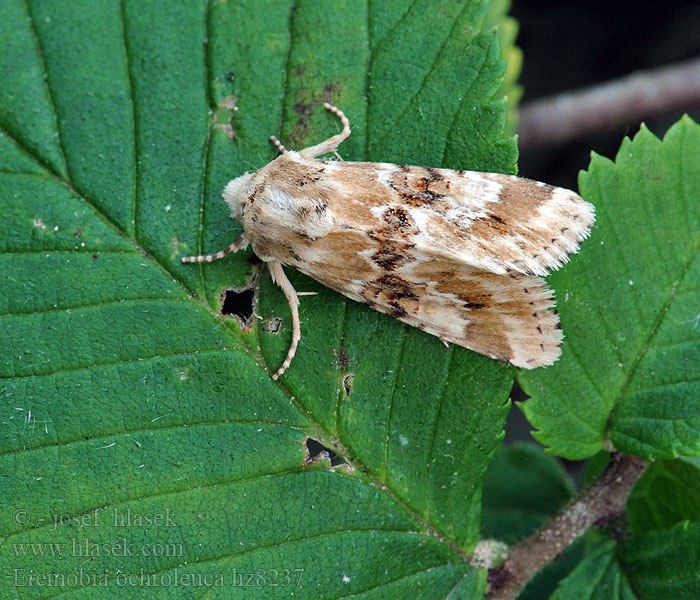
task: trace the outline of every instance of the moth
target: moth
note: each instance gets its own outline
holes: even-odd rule
[[[274,135],[270,138],[282,154],[255,173],[247,173],[229,182],[222,193],[235,218],[241,222],[244,232],[230,246],[214,254],[181,258],[183,262],[211,262],[251,245],[256,255],[267,264],[272,278],[284,292],[292,314],[292,339],[286,358],[272,378],[277,380],[291,364],[301,337],[298,294],[286,276],[282,265],[292,266],[331,289],[440,338],[510,364],[530,369],[551,364],[558,359],[563,336],[552,293],[542,276],[566,263],[589,233],[595,218],[595,208],[572,191],[509,175],[369,162],[345,162],[337,154],[338,147],[351,133],[349,121],[342,111],[327,103],[323,106],[341,120],[342,132],[301,151],[287,151]],[[339,160],[320,160],[316,157],[333,153]]]

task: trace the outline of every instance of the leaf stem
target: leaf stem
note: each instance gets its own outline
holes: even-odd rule
[[[654,116],[665,114],[672,111],[685,110],[700,106],[700,57],[685,62],[652,70],[638,72],[619,79],[531,102],[521,108],[519,123],[519,145],[521,150],[558,145],[617,125],[632,124]]]
[[[510,600],[515,598],[533,576],[554,559],[570,544],[591,527],[603,527],[622,512],[631,491],[649,463],[637,457],[614,452],[607,467],[596,480],[575,499],[528,538],[511,547],[507,558],[503,565],[489,570],[490,591],[485,598],[489,600]]]

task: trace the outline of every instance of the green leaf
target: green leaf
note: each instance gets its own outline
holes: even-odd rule
[[[511,544],[521,540],[531,534],[575,495],[573,483],[559,461],[549,456],[533,444],[520,443],[501,449],[489,466],[484,480],[483,495],[482,528],[482,536],[495,538]]]
[[[700,127],[686,116],[669,130],[662,142],[644,127],[632,141],[625,139],[614,163],[594,154],[589,171],[580,174],[581,195],[597,206],[597,222],[590,239],[566,268],[550,277],[558,298],[566,339],[561,360],[551,368],[519,374],[524,389],[533,397],[523,405],[528,419],[541,430],[535,436],[554,453],[571,458],[586,458],[609,444],[622,451],[644,457],[672,458],[678,455],[700,455],[700,382],[696,374],[700,358],[700,328],[698,324],[700,265]]]
[[[685,520],[700,521],[700,470],[697,459],[662,461],[651,464],[635,486],[628,500],[627,510],[633,530],[637,533],[655,529],[665,529]]]
[[[465,557],[478,538],[482,475],[501,440],[513,370],[460,348],[444,349],[436,339],[355,304],[297,274],[290,274],[297,290],[320,292],[301,299],[303,342],[281,385],[268,376],[280,363],[290,340],[289,311],[283,296],[246,252],[210,265],[181,265],[181,256],[219,250],[241,232],[219,195],[227,180],[263,165],[275,155],[267,136],[277,134],[291,148],[316,142],[337,131],[337,120],[319,108],[326,99],[345,109],[354,134],[341,149],[343,157],[514,172],[517,155],[514,139],[503,139],[506,103],[499,95],[504,67],[496,33],[485,25],[486,1],[297,2],[278,0],[199,3],[7,0],[0,16],[6,46],[0,58],[4,84],[0,93],[0,190],[3,285],[0,289],[0,328],[6,348],[0,367],[2,513],[0,547],[3,596],[15,596],[21,584],[43,594],[50,574],[63,594],[81,594],[82,574],[91,578],[90,590],[135,597],[150,580],[171,598],[191,597],[191,588],[172,582],[195,578],[225,598],[241,576],[256,574],[250,597],[476,598],[484,594],[485,574],[470,567]],[[242,332],[236,319],[220,315],[222,296],[259,283],[257,318]],[[310,438],[340,455],[334,468],[307,455]]]
[[[657,600],[671,600],[694,599],[700,597],[700,548],[697,543],[700,536],[700,521],[691,522],[685,521],[667,529],[647,532],[639,536],[635,536],[622,545],[619,552],[623,568],[632,586],[641,598],[653,598]]]
[[[566,600],[570,598],[580,598],[588,600],[633,600],[637,598],[647,598],[675,600],[697,598],[700,591],[700,558],[697,541],[700,530],[700,523],[684,521],[666,529],[636,534],[620,545],[609,539],[588,552],[579,565],[560,585],[558,589],[552,596],[552,600]]]
[[[637,598],[618,562],[615,554],[617,545],[613,542],[607,541],[591,551],[585,557],[572,573],[562,582],[556,592],[551,596],[551,600],[568,600],[574,598],[581,600],[633,600]]]
[[[511,0],[492,0],[489,4],[489,13],[485,22],[486,27],[498,27],[497,31],[503,59],[506,65],[503,82],[500,92],[507,100],[507,108],[506,133],[511,134],[516,132],[518,118],[517,107],[523,92],[522,87],[517,83],[521,72],[523,56],[521,49],[514,44],[519,32],[519,25],[517,21],[507,15],[511,5]]]

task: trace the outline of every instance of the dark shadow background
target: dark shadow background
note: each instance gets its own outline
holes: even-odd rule
[[[544,97],[623,77],[636,71],[661,67],[700,56],[700,1],[672,0],[644,5],[638,2],[608,2],[577,0],[512,0],[511,15],[521,24],[517,44],[523,50],[523,65],[520,82],[524,89],[521,105]],[[591,151],[613,159],[624,136],[633,136],[639,129],[640,122],[631,122],[609,130],[555,147],[533,151],[521,149],[518,173],[525,177],[576,190],[578,172],[588,167]],[[521,440],[534,441],[529,433],[531,427],[515,404],[506,425],[506,443]],[[668,128],[682,116],[683,110],[658,117],[645,119],[646,125],[661,138]],[[580,481],[581,463],[566,463],[575,480]],[[527,398],[516,384],[511,397],[518,402]],[[700,121],[700,100],[697,106],[687,111],[696,121]]]
[[[517,43],[525,55],[520,82],[524,89],[522,104],[547,96],[619,78],[634,72],[669,65],[700,56],[700,0],[671,0],[649,4],[626,2],[600,2],[580,0],[513,0],[511,14],[521,24]],[[603,133],[552,149],[520,153],[520,175],[575,189],[578,171],[587,167],[591,150],[613,159],[623,137],[637,133],[640,124],[633,122]],[[660,118],[646,119],[646,123],[655,134],[661,136],[683,113],[679,112]],[[688,111],[697,121],[700,114],[700,102],[695,110]]]

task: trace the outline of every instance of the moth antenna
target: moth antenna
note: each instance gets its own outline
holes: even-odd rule
[[[329,153],[335,153],[339,145],[350,136],[351,132],[349,121],[345,114],[338,108],[326,102],[324,108],[339,117],[343,126],[341,133],[327,139],[319,144],[304,149],[300,151],[301,155],[307,158],[314,158],[321,155]]]
[[[351,132],[349,121],[344,112],[335,106],[327,102],[324,103],[324,108],[339,117],[343,126],[343,131],[338,135],[342,138],[338,144],[346,139],[350,136]]]
[[[288,301],[291,312],[293,328],[292,340],[286,358],[278,370],[273,374],[272,379],[277,380],[288,368],[295,354],[301,335],[301,331],[298,310],[299,300],[296,292],[293,286],[286,276],[281,263],[277,261],[272,261],[267,263],[272,279],[283,291]]]
[[[248,245],[248,238],[244,235],[240,235],[234,242],[224,249],[216,253],[207,255],[201,255],[181,258],[181,263],[192,263],[211,262],[222,258],[233,252],[234,253]]]
[[[285,148],[276,136],[272,135],[271,134],[270,139],[282,154],[286,153],[287,151]]]

